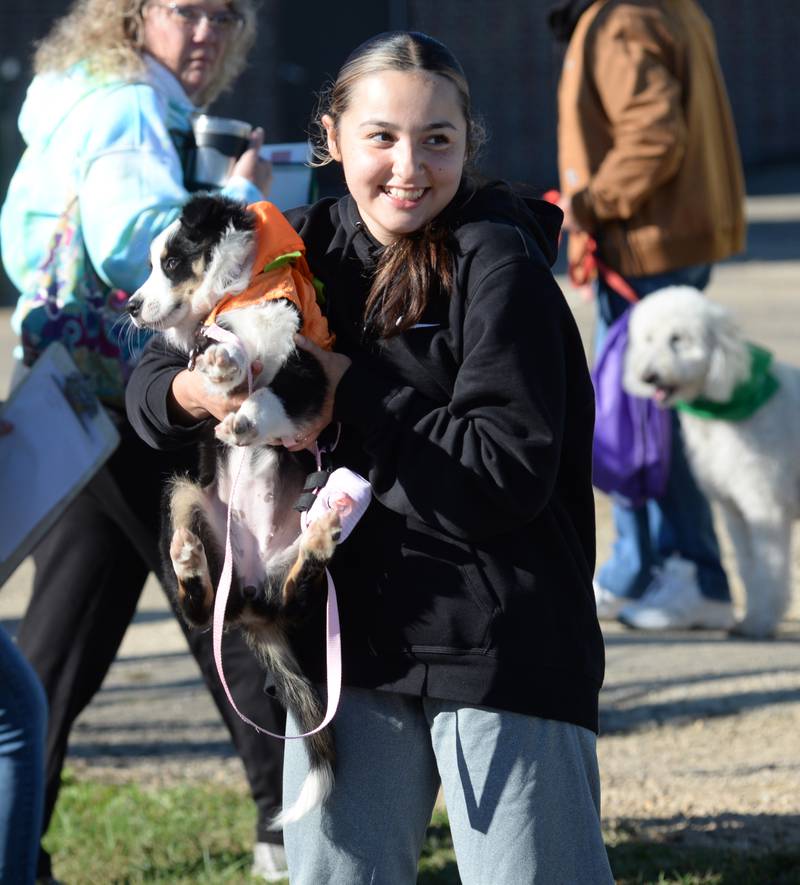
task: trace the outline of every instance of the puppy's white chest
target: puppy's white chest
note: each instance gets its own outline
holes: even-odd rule
[[[231,451],[224,467],[219,474],[217,486],[218,501],[226,516],[228,506],[232,499],[230,539],[235,570],[244,584],[257,586],[262,583],[271,563],[286,556],[300,535],[300,515],[290,505],[278,481],[277,460],[269,450],[236,449]]]

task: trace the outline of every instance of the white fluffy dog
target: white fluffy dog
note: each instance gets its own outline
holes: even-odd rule
[[[777,391],[750,416],[739,420],[703,417],[681,410],[679,414],[688,457],[698,482],[710,498],[719,502],[735,552],[739,571],[746,593],[746,612],[734,632],[753,637],[771,637],[789,605],[792,521],[800,515],[800,369],[774,361],[769,370],[779,383]],[[730,402],[736,388],[751,376],[751,353],[730,313],[690,287],[669,287],[638,301],[631,315],[623,386],[633,395],[653,398],[662,407],[702,399],[720,404]]]

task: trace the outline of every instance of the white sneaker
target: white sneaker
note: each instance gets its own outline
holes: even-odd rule
[[[614,594],[594,581],[593,582],[597,613],[598,620],[616,620],[621,610],[631,602],[630,597],[622,597]]]
[[[716,629],[729,629],[734,623],[733,605],[729,602],[716,601],[703,596],[699,588],[696,565],[674,554],[659,568],[654,569],[654,577],[641,598],[630,603],[619,612],[618,619],[628,627],[645,630],[687,629],[693,628]]]
[[[288,879],[288,871],[285,852],[283,845],[263,842],[259,842],[254,846],[253,857],[253,863],[250,874],[267,882],[280,882]]]

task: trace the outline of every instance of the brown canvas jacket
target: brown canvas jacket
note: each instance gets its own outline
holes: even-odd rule
[[[582,15],[567,49],[559,89],[559,169],[562,192],[571,196],[575,220],[596,239],[605,262],[626,276],[650,275],[696,264],[711,263],[743,250],[745,238],[743,174],[732,117],[718,61],[712,26],[693,0],[598,0]],[[579,266],[588,245],[586,235],[572,234],[569,243],[569,264]]]

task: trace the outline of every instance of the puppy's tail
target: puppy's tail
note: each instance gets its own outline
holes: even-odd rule
[[[279,698],[292,714],[301,733],[309,732],[318,726],[326,714],[316,689],[302,673],[282,633],[273,628],[268,642],[260,641],[258,650],[265,665],[274,675]],[[293,823],[324,802],[332,790],[334,782],[335,749],[330,726],[304,739],[310,770],[294,803],[275,817],[270,825],[271,829],[281,829],[287,824]]]

